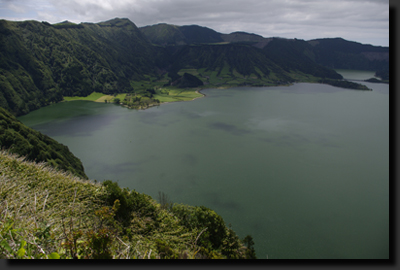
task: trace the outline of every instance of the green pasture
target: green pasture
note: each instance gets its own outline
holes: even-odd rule
[[[155,96],[154,94],[153,98],[158,99],[161,103],[168,102],[185,101],[189,101],[199,97],[202,97],[203,95],[199,93],[196,93],[196,90],[188,90],[176,88],[162,88],[157,90]]]
[[[64,96],[64,101],[71,101],[82,100],[98,102],[105,102],[107,99],[107,102],[112,102],[114,98],[119,98],[121,101],[125,99],[126,95],[126,93],[122,93],[115,95],[117,96],[108,95],[101,93],[94,92],[89,95],[90,96],[85,97],[81,97],[77,96],[70,97]]]
[[[94,92],[89,95],[85,97],[73,96],[72,97],[64,96],[64,101],[69,101],[82,100],[95,101],[104,96],[105,96],[105,94],[96,92]]]

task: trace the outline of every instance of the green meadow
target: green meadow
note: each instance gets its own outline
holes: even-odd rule
[[[94,92],[89,95],[85,97],[75,96],[67,97],[69,96],[64,96],[64,100],[67,101],[85,100],[90,101],[95,101],[104,96],[106,96],[105,94],[96,92]]]
[[[156,89],[156,93],[153,97],[154,99],[158,99],[161,103],[169,102],[184,101],[188,101],[204,96],[196,91],[199,89],[193,90],[182,89],[176,88],[162,88],[157,90]]]

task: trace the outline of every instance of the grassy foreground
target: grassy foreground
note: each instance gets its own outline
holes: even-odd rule
[[[171,203],[165,194],[160,193],[160,203],[155,202],[150,196],[126,189],[111,181],[106,181],[101,184],[92,182],[55,169],[43,163],[29,162],[0,150],[0,259],[24,258],[63,259],[77,258],[82,259],[145,259],[210,258],[256,258],[251,235],[241,241],[232,229],[227,227],[221,217],[212,210],[202,206],[198,207]]]

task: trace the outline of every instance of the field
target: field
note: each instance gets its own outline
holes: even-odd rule
[[[70,97],[64,96],[64,101],[68,101],[85,100],[89,101],[100,102],[104,103],[105,101],[110,102],[111,102],[116,98],[117,98],[121,100],[125,99],[126,93],[122,93],[115,96],[109,95],[108,95],[101,93],[93,92],[93,93],[86,97],[82,97],[76,96]]]
[[[102,93],[92,92],[89,96],[85,97],[81,97],[77,96],[70,97],[64,96],[64,100],[66,101],[70,101],[81,100],[95,101],[104,96],[106,95]]]
[[[174,88],[162,88],[157,90],[155,96],[154,94],[153,98],[158,99],[161,103],[168,102],[185,101],[189,101],[199,97],[202,97],[203,95],[199,93],[194,90],[189,90]]]
[[[134,106],[139,106],[140,102],[145,102],[148,91],[154,91],[151,99],[155,104],[159,101],[159,103],[183,101],[189,101],[204,96],[197,91],[206,88],[217,88],[222,87],[226,88],[244,85],[269,85],[273,84],[270,78],[275,76],[270,74],[269,78],[258,79],[256,74],[251,74],[248,76],[244,76],[238,73],[235,69],[230,71],[229,66],[226,62],[221,68],[215,70],[199,69],[181,69],[176,73],[181,76],[185,73],[191,74],[199,78],[203,81],[204,85],[197,88],[187,88],[185,89],[172,86],[165,86],[169,81],[170,79],[167,74],[157,77],[145,76],[146,78],[140,81],[131,81],[132,93],[128,95],[131,97],[125,101],[127,94],[120,93],[114,96],[95,92],[86,97],[64,97],[64,101],[87,100],[97,102],[112,102],[116,99],[119,99],[122,104],[129,106],[129,104],[138,103]],[[256,71],[263,76],[266,76],[258,69]],[[133,96],[141,99],[132,99]]]

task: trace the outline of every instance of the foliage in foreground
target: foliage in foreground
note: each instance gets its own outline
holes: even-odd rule
[[[212,210],[204,207],[171,204],[165,198],[160,205],[148,195],[120,187],[114,182],[94,183],[55,169],[43,163],[29,162],[2,151],[0,157],[0,258],[71,259],[112,259],[124,258],[135,259],[222,258],[255,258],[252,237],[248,236],[243,240],[239,239],[233,230],[225,226],[223,219]]]

